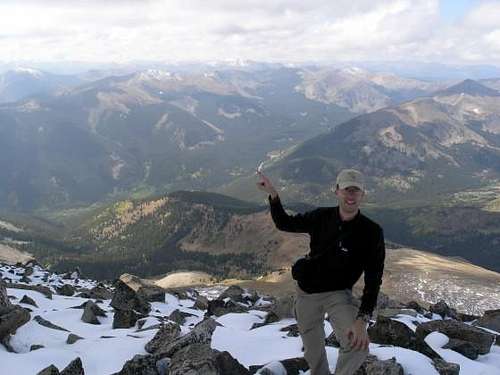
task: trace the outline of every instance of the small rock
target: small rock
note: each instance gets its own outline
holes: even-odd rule
[[[28,284],[32,282],[30,278],[24,275],[23,275],[19,281],[19,282],[26,283]]]
[[[52,299],[52,292],[50,288],[44,286],[38,285],[31,285],[21,284],[15,283],[17,284],[9,284],[8,286],[9,288],[27,290],[33,290],[41,293],[47,297],[48,299]]]
[[[193,307],[194,309],[203,310],[207,310],[208,308],[208,304],[209,302],[207,298],[203,296],[199,295],[197,298]]]
[[[223,300],[227,298],[229,298],[233,301],[238,302],[243,302],[244,300],[243,295],[245,292],[241,287],[236,285],[233,285],[229,287],[218,297],[219,300]]]
[[[95,325],[101,324],[97,318],[97,316],[106,317],[106,313],[97,305],[93,302],[91,301],[87,301],[85,305],[84,311],[81,318],[82,321],[91,324],[97,324]]]
[[[132,359],[127,361],[124,365],[121,370],[113,375],[158,375],[157,365],[157,360],[154,356],[148,355],[135,355]]]
[[[178,309],[176,309],[169,315],[168,319],[175,322],[180,325],[183,325],[185,322],[187,317],[193,316],[193,315],[188,313],[182,312]]]
[[[459,375],[460,369],[460,365],[453,363],[447,362],[441,359],[435,359],[433,362],[434,366],[440,375]]]
[[[246,312],[248,309],[236,303],[231,300],[225,301],[220,299],[217,299],[209,301],[208,306],[206,313],[207,316],[213,316],[211,315],[220,316],[230,313],[239,313]]]
[[[85,375],[82,362],[80,358],[78,357],[75,359],[66,366],[60,373],[60,375]]]
[[[24,275],[27,276],[31,276],[34,272],[34,271],[33,267],[29,266],[25,268],[25,270]]]
[[[20,303],[28,304],[38,308],[38,306],[34,300],[33,299],[26,295],[25,294],[19,302]]]
[[[404,371],[402,366],[398,363],[394,357],[388,360],[380,360],[376,357],[372,355],[368,355],[368,356],[362,365],[353,375],[374,375],[378,374],[383,375],[404,375]]]
[[[130,328],[134,326],[139,318],[142,318],[143,316],[138,314],[134,311],[128,310],[116,310],[114,315],[113,322],[113,329],[124,328]]]
[[[174,340],[179,337],[181,330],[178,324],[174,323],[168,322],[164,325],[163,324],[151,341],[146,344],[145,349],[148,353],[153,353],[157,352],[160,348],[164,347],[171,343]]]
[[[287,336],[292,337],[297,337],[300,335],[297,324],[293,324],[280,329],[280,331],[284,332],[288,332],[287,335]]]
[[[62,287],[56,288],[57,291],[59,295],[69,296],[73,296],[75,292],[75,288],[73,286],[68,284],[64,284]]]
[[[430,311],[431,312],[440,315],[444,320],[447,316],[453,319],[458,319],[457,313],[456,310],[449,307],[444,300],[439,300],[436,304],[430,305],[429,309]]]
[[[41,325],[47,328],[69,332],[69,330],[54,324],[38,315],[33,318],[33,320],[34,320]]]
[[[67,338],[66,343],[72,345],[70,344],[74,344],[77,341],[83,339],[83,338],[77,335],[76,334],[70,333]]]
[[[50,366],[44,369],[37,373],[37,375],[60,375],[58,368],[53,365],[50,365]]]
[[[34,344],[30,346],[30,352],[33,351],[44,348],[44,345],[36,344]]]

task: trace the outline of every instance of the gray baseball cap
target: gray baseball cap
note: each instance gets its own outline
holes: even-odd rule
[[[336,181],[337,186],[338,185],[339,189],[344,189],[350,187],[357,187],[364,191],[364,179],[363,175],[360,171],[353,169],[344,169],[339,172]]]

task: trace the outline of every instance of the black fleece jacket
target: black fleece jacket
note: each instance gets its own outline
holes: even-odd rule
[[[359,212],[352,220],[342,222],[338,207],[321,207],[303,214],[290,215],[286,213],[279,198],[272,199],[269,197],[272,218],[278,229],[289,232],[306,233],[310,234],[310,252],[308,256],[312,259],[314,269],[306,279],[299,282],[300,288],[308,293],[315,293],[345,289],[351,289],[364,272],[365,285],[358,314],[366,314],[371,315],[375,307],[382,279],[385,255],[385,248],[383,231],[380,226]]]

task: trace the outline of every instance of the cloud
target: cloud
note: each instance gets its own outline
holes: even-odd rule
[[[104,61],[156,60],[166,61],[195,60],[247,59],[273,61],[392,60],[437,61],[449,63],[486,62],[500,65],[499,47],[500,4],[496,2],[478,2],[460,21],[450,25],[441,18],[438,0],[383,0],[379,1],[283,0],[148,0],[85,0],[67,1],[61,0],[19,1],[8,0],[0,2],[0,61],[27,60],[49,61],[56,60]]]

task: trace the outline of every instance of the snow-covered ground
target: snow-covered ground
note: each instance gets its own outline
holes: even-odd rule
[[[137,327],[126,329],[112,329],[113,310],[108,299],[98,305],[107,312],[107,318],[99,317],[100,325],[85,324],[81,319],[83,310],[70,308],[86,302],[86,298],[70,297],[54,294],[52,300],[35,291],[7,288],[8,295],[13,296],[12,303],[17,304],[24,295],[31,297],[39,306],[20,304],[32,310],[31,317],[38,315],[71,332],[47,328],[32,320],[18,329],[9,342],[16,353],[10,353],[0,344],[0,374],[32,375],[52,364],[62,369],[74,359],[80,356],[86,375],[107,375],[120,371],[124,363],[136,354],[147,354],[143,346],[153,338],[158,329],[142,330],[138,332]],[[245,313],[230,313],[215,319],[222,325],[217,327],[212,338],[211,348],[228,352],[246,367],[302,356],[300,337],[289,337],[281,329],[294,323],[294,319],[286,319],[254,329],[250,329],[254,323],[261,323],[267,313],[257,310],[250,310]],[[461,368],[460,375],[500,375],[500,346],[493,346],[489,354],[481,356],[474,361],[448,349],[441,349],[449,339],[442,334],[434,332],[425,339],[445,360],[460,364]],[[438,375],[430,359],[420,353],[403,348],[370,344],[370,352],[382,360],[394,357],[403,367],[406,375]],[[181,299],[166,293],[164,302],[154,302],[149,316],[144,323],[143,329],[159,323],[159,318],[167,316],[177,309],[192,314],[181,327],[183,335],[202,319],[205,311],[193,309],[194,301],[189,299]],[[35,266],[35,272],[30,277],[34,284],[50,286],[54,292],[54,287],[64,283],[75,284],[75,280],[63,280],[61,276],[52,274],[43,282],[46,271]],[[22,270],[14,267],[0,265],[0,275],[18,281]],[[424,322],[429,320],[421,315],[416,317],[401,315],[397,319],[415,330],[415,320]],[[333,373],[339,351],[332,347],[326,347],[331,370]],[[210,299],[217,297],[224,288],[204,288],[199,291]],[[78,280],[77,287],[93,288],[98,283],[92,280]],[[72,344],[65,343],[70,332],[85,338]],[[30,351],[31,345],[44,345],[42,349]],[[325,324],[325,332],[328,336],[333,329]]]

